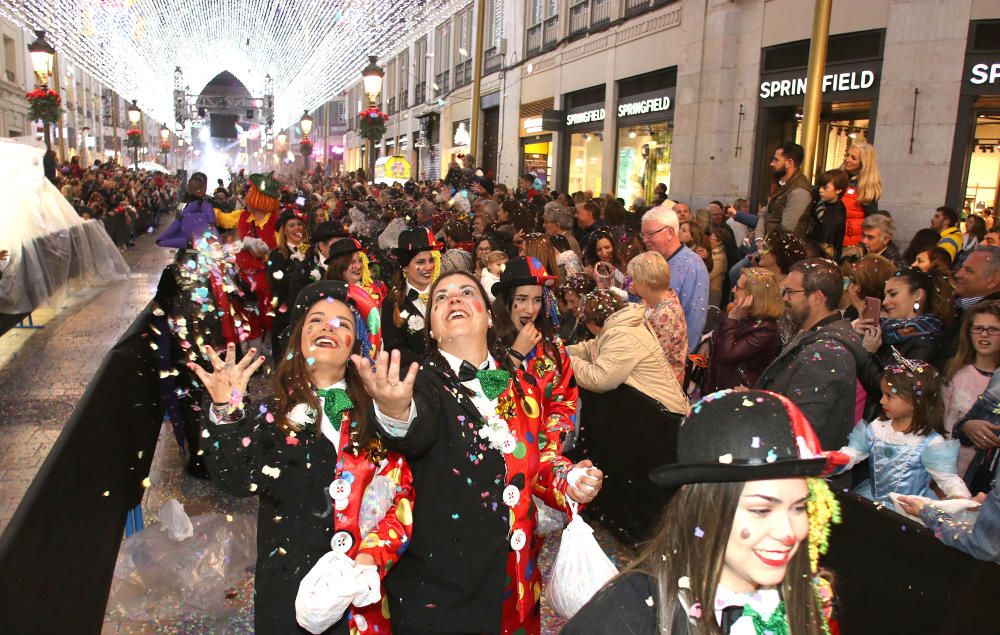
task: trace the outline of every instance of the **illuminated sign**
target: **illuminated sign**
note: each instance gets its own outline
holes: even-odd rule
[[[866,89],[872,87],[875,81],[875,72],[871,70],[863,70],[859,71],[847,72],[823,75],[823,92],[841,92]],[[777,97],[805,95],[807,82],[806,77],[799,77],[791,79],[769,80],[761,82],[759,95],[762,100]]]
[[[568,114],[566,117],[566,125],[569,126],[577,125],[587,123],[603,121],[605,118],[605,108],[598,108],[581,112]]]
[[[657,112],[669,110],[671,106],[671,100],[669,96],[663,94],[663,96],[618,104],[617,115],[618,118],[628,117],[651,112]]]

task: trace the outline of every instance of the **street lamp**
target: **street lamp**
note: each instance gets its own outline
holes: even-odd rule
[[[169,136],[170,132],[165,124],[161,126],[159,133],[160,135],[161,142],[166,142],[169,140]]]
[[[45,39],[45,30],[35,30],[36,39],[27,46],[38,85],[41,92],[45,93],[48,89],[48,79],[52,75],[55,53],[55,49]],[[44,136],[47,150],[51,149],[51,143],[50,122],[43,118]]]
[[[300,145],[304,161],[304,168],[308,173],[309,165],[309,155],[311,154],[312,146],[309,136],[313,127],[313,119],[311,115],[309,115],[308,111],[304,111],[304,113],[300,120],[300,127],[302,134],[302,139],[301,143],[308,149],[308,152],[303,150]]]
[[[376,105],[382,86],[384,75],[384,70],[376,64],[377,57],[370,54],[368,66],[362,72],[364,91],[369,101],[369,107],[373,107]],[[368,153],[369,171],[368,178],[372,179],[374,175],[375,158],[374,143],[374,139],[367,139],[368,143]]]
[[[141,112],[137,104],[137,100],[133,99],[131,103],[127,108],[127,116],[131,124],[133,129],[137,129],[141,118]],[[138,170],[138,141],[130,141],[133,149],[133,169]]]
[[[35,30],[36,39],[31,43],[27,47],[31,59],[32,65],[37,81],[41,88],[47,88],[48,79],[52,73],[55,50],[45,39],[45,31],[41,30]]]

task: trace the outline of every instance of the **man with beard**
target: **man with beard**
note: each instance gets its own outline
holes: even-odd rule
[[[798,330],[779,355],[766,369],[755,387],[785,395],[799,407],[813,426],[824,449],[835,449],[844,446],[855,422],[857,368],[869,357],[848,321],[842,318],[837,308],[843,291],[843,279],[840,269],[833,262],[820,258],[812,258],[795,263],[780,287],[786,315]]]
[[[812,204],[812,194],[810,182],[800,170],[805,151],[801,145],[791,142],[785,142],[776,149],[770,164],[775,177],[778,181],[779,188],[767,204],[765,220],[765,236],[780,228],[790,233],[795,232],[805,241],[808,227],[801,222]]]

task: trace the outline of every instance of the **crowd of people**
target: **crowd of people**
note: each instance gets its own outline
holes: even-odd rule
[[[539,629],[538,510],[543,504],[570,517],[600,494],[601,467],[564,456],[576,430],[580,391],[608,392],[626,384],[691,423],[681,427],[677,463],[657,470],[653,481],[679,490],[646,553],[569,622],[566,632],[644,632],[715,632],[730,604],[743,610],[725,625],[819,634],[835,621],[818,558],[836,504],[824,480],[942,528],[941,539],[982,559],[1000,561],[1000,543],[986,529],[1000,514],[996,475],[1000,445],[1000,382],[990,383],[1000,361],[1000,242],[990,213],[964,218],[948,207],[927,210],[928,226],[911,237],[897,236],[891,213],[878,208],[883,189],[874,146],[856,142],[840,167],[817,175],[815,186],[801,171],[803,148],[786,142],[774,152],[772,193],[756,213],[745,198],[695,209],[661,185],[652,202],[552,191],[528,173],[511,189],[483,174],[469,155],[438,181],[376,186],[361,171],[335,176],[318,169],[277,180],[272,174],[237,175],[214,192],[201,172],[186,178],[185,206],[157,242],[178,251],[156,298],[170,325],[175,406],[189,455],[188,470],[236,495],[261,497],[255,616],[258,632],[429,632],[537,633]],[[172,186],[127,174],[69,176],[64,189],[93,211],[92,200],[157,207],[172,196]],[[976,526],[960,523],[932,505],[947,497],[983,504]],[[255,373],[268,379],[262,395],[249,386]]]

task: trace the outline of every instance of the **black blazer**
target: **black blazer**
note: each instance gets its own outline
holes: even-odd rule
[[[619,635],[627,633],[634,635],[654,635],[660,632],[658,628],[658,592],[654,580],[645,574],[632,573],[617,578],[600,591],[569,620],[561,631],[562,635]],[[676,618],[670,632],[682,635],[687,632],[686,620]],[[652,607],[648,602],[649,597],[653,599]]]
[[[257,528],[257,555],[255,590],[255,633],[282,635],[308,633],[296,623],[294,602],[300,582],[319,559],[329,551],[334,524],[328,490],[336,472],[337,456],[333,445],[324,437],[298,436],[299,445],[288,445],[282,432],[275,425],[265,421],[257,405],[247,405],[247,418],[235,424],[214,425],[205,416],[205,425],[211,436],[202,443],[213,482],[236,497],[258,496],[260,501]],[[323,634],[347,635],[350,630],[346,612],[344,617]],[[277,478],[261,473],[264,465],[282,470]],[[246,436],[252,441],[245,448],[242,442]]]
[[[402,327],[397,327],[394,321],[394,317],[396,304],[394,292],[390,292],[383,302],[381,318],[383,350],[390,351],[397,349],[401,351],[402,361],[406,364],[420,360],[426,352],[426,347],[423,328],[412,333],[407,326],[407,319],[403,319]],[[420,315],[424,320],[428,319],[417,308],[412,301],[405,297],[400,311],[404,311],[409,315]]]
[[[427,632],[499,633],[508,552],[508,509],[502,500],[506,469],[503,457],[497,452],[478,449],[480,415],[449,368],[442,369],[436,361],[427,361],[422,367],[413,390],[417,416],[403,438],[390,436],[372,413],[371,417],[387,447],[406,455],[411,466],[416,499],[413,511],[413,532],[408,552],[384,578],[393,626]],[[472,454],[483,454],[477,465],[468,458]]]

